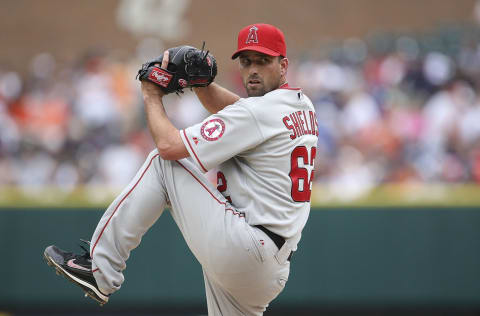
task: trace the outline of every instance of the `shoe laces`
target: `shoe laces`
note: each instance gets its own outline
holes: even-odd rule
[[[79,240],[85,244],[79,243],[80,249],[81,247],[84,251],[84,252],[80,257],[88,261],[89,260],[91,260],[90,253],[90,241],[82,239]],[[86,244],[87,246],[83,245]]]

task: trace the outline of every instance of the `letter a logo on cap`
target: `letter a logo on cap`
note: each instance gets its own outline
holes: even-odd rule
[[[258,38],[257,33],[258,27],[254,26],[253,26],[249,29],[249,33],[246,40],[246,44],[253,43],[258,43]]]

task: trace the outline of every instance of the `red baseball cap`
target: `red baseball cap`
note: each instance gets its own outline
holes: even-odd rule
[[[272,56],[282,56],[286,57],[286,46],[283,32],[274,26],[269,24],[253,24],[245,27],[238,33],[238,47],[236,52],[232,55],[232,59],[236,59],[241,51],[252,50]]]

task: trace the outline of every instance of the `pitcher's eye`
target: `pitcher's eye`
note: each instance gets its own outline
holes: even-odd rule
[[[240,64],[244,67],[248,66],[252,63],[251,62],[249,59],[245,58],[241,58],[240,60]]]
[[[264,65],[268,64],[270,63],[272,59],[266,56],[259,59],[259,64]]]

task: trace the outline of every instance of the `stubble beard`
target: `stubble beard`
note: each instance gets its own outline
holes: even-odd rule
[[[245,83],[244,81],[244,86],[246,90],[248,97],[257,97],[265,95],[265,94],[274,90],[280,87],[280,79],[279,77],[278,82],[270,87],[266,87],[264,82],[263,82],[256,87],[252,88],[248,88],[248,79]]]
[[[265,95],[267,92],[264,87],[265,86],[263,86],[258,89],[252,88],[253,89],[248,89],[250,88],[246,87],[245,86],[248,97],[256,97]]]

